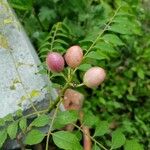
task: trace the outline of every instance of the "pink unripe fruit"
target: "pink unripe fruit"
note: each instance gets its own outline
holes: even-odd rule
[[[88,87],[91,88],[95,88],[99,86],[104,80],[106,76],[106,73],[104,69],[100,67],[93,67],[89,69],[89,71],[88,69],[84,75],[83,79],[83,83]]]
[[[83,51],[80,46],[75,45],[75,46],[70,47],[67,51],[65,55],[65,60],[68,66],[70,66],[72,68],[76,68],[77,67],[81,64],[83,57]]]
[[[53,72],[61,72],[64,68],[64,59],[61,54],[60,54],[56,52],[51,52],[47,55],[46,62],[49,70],[51,70]]]

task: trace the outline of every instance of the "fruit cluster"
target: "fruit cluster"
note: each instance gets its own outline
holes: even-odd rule
[[[75,45],[75,46],[70,47],[66,52],[66,55],[65,53],[64,58],[60,53],[56,52],[51,52],[47,55],[46,62],[49,70],[53,72],[57,72],[58,73],[64,70],[65,63],[65,61],[67,65],[73,69],[77,68],[81,63],[83,59],[84,55],[83,56],[83,51],[80,46]],[[83,77],[83,84],[90,88],[95,88],[99,86],[104,80],[106,76],[105,70],[103,68],[99,67],[91,67],[90,69],[86,71]]]
[[[59,53],[55,52],[51,52],[47,55],[46,62],[47,65],[49,70],[52,72],[56,72],[58,73],[64,70],[65,65],[65,61],[66,63],[70,68],[75,69],[81,64],[84,58],[83,50],[82,50],[80,46],[79,46],[76,45],[69,48],[64,56],[64,57]],[[73,89],[69,88],[66,88],[63,94],[63,103],[65,110],[76,110],[80,112],[80,119],[81,125],[82,123],[83,113],[81,109],[82,109],[82,107],[84,99],[84,95],[81,93]],[[104,80],[106,76],[105,70],[103,68],[99,67],[95,66],[97,67],[92,67],[88,70],[85,73],[83,77],[83,85],[85,85],[90,88],[95,88],[99,86]],[[82,126],[84,142],[84,150],[91,150],[92,144],[90,137],[90,131],[89,127],[82,125]],[[65,129],[68,131],[73,131],[74,127],[72,124],[68,124]]]

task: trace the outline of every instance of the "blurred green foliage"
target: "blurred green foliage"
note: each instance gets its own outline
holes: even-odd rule
[[[143,145],[145,150],[150,149],[150,70],[150,27],[149,29],[150,21],[150,17],[147,5],[150,5],[139,0],[125,0],[117,15],[95,47],[88,55],[86,59],[79,69],[77,78],[80,82],[84,71],[92,65],[97,65],[105,68],[107,72],[107,81],[96,90],[91,90],[84,88],[79,88],[86,96],[86,100],[84,105],[84,109],[88,114],[88,125],[95,129],[96,127],[96,134],[103,135],[103,131],[97,130],[98,123],[94,122],[97,119],[102,120],[103,128],[109,134],[96,138],[101,141],[106,145],[111,145],[110,140],[109,131],[107,131],[107,122],[109,122],[112,130],[117,128],[123,132],[128,140],[124,147],[125,150],[141,150],[143,149],[141,145]],[[10,0],[10,3],[15,10],[26,31],[31,39],[42,61],[43,61],[49,49],[53,50],[57,50],[62,53],[73,44],[79,44],[86,50],[95,39],[98,33],[104,29],[106,24],[112,16],[121,2],[120,0],[41,0]],[[136,146],[132,149],[131,145],[135,145]],[[55,31],[59,32],[54,36]],[[53,40],[53,45],[48,45],[52,42]],[[95,145],[95,150],[99,149]],[[52,38],[55,36],[55,40]],[[116,138],[114,133],[114,138]]]

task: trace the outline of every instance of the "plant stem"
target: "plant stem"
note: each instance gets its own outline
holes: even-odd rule
[[[97,42],[107,29],[109,26],[113,21],[113,20],[117,14],[121,7],[122,6],[119,6],[112,17],[110,19],[102,31],[100,31],[98,35],[91,45],[86,52],[83,57],[83,60],[81,61],[83,61],[90,51],[94,46]],[[73,74],[75,74],[75,73],[78,69],[78,67],[73,70]]]
[[[47,135],[46,146],[46,150],[48,150],[48,145],[51,132],[54,122],[55,119],[59,108],[59,106],[63,100],[63,98],[62,98],[64,94],[64,93],[68,87],[69,87],[72,80],[73,76],[71,76],[71,71],[69,67],[68,69],[67,82],[63,88],[62,89],[60,94],[55,101],[55,103],[49,108],[48,112],[51,112],[52,108],[53,110],[55,106],[56,108],[56,109],[52,118],[52,121]]]
[[[46,143],[46,150],[48,150],[48,145],[50,136],[54,122],[55,119],[59,108],[59,106],[63,99],[60,99],[56,106],[56,107],[52,120],[48,131]]]
[[[33,13],[35,17],[36,18],[38,23],[39,23],[41,29],[44,31],[46,30],[39,18],[39,16],[35,13],[35,9],[33,9]]]
[[[20,145],[21,149],[22,150],[26,150],[26,149],[21,139],[22,136],[21,133],[20,134],[16,136],[17,143]]]
[[[94,46],[100,38],[108,28],[109,26],[110,25],[117,14],[121,7],[122,6],[119,6],[112,17],[111,17],[109,21],[106,25],[104,29],[99,33],[97,37],[91,45],[84,55],[84,58],[83,59],[86,57],[89,52]]]
[[[82,84],[79,84],[75,87],[80,87],[84,85],[84,83],[80,83]]]
[[[85,134],[87,135],[85,136],[87,136],[94,142],[103,149],[105,150],[109,150],[102,145],[102,144],[97,141],[91,136],[90,136],[81,129],[81,127],[77,126],[77,125],[72,123],[73,125]]]

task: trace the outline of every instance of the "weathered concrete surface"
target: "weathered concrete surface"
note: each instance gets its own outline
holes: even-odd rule
[[[0,118],[10,113],[13,113],[20,108],[25,110],[30,107],[31,101],[36,103],[45,99],[48,101],[50,99],[47,93],[48,93],[45,87],[49,81],[47,79],[38,73],[39,69],[37,66],[41,63],[40,62],[36,53],[25,33],[22,29],[21,26],[9,6],[6,0],[0,0]],[[50,95],[54,100],[57,95],[55,90],[51,89]]]

